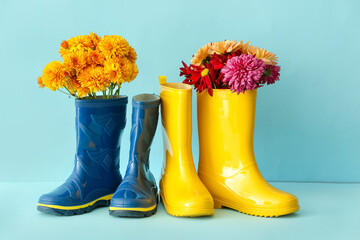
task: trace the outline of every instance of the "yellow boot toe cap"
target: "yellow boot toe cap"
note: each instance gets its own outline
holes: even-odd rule
[[[170,201],[161,195],[161,201],[170,215],[180,217],[191,217],[210,216],[214,214],[214,203],[211,197],[200,198],[187,200],[177,201]]]

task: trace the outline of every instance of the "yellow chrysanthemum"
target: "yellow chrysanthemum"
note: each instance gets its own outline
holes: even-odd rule
[[[137,59],[137,54],[135,50],[135,49],[130,46],[128,55],[127,56],[127,57],[130,61],[135,62]]]
[[[96,48],[98,44],[101,40],[101,37],[96,34],[97,33],[90,32],[89,36],[91,40],[94,47]]]
[[[72,52],[68,54],[67,54],[63,57],[64,59],[64,65],[68,68],[72,68],[79,72],[80,71],[86,67],[87,67],[88,52],[76,51],[77,52]]]
[[[131,78],[131,80],[134,80],[137,76],[139,72],[136,64],[134,64],[132,65],[133,69],[133,72]]]
[[[64,76],[69,78],[73,78],[75,77],[76,79],[76,70],[71,67],[67,66],[64,63],[63,66],[63,70]]]
[[[92,92],[96,92],[106,90],[110,84],[110,82],[106,75],[104,71],[104,68],[99,66],[90,66],[85,69],[79,74],[78,79],[78,80],[83,88],[88,88]]]
[[[211,46],[213,44],[209,43],[208,43],[197,51],[197,52],[193,57],[191,61],[192,64],[198,66],[202,65],[203,60],[210,54]]]
[[[68,67],[63,64],[63,69],[62,69],[64,77],[65,77],[65,81],[64,86],[69,92],[73,94],[76,93],[77,88],[81,85],[77,82],[76,71],[75,69],[71,68]]]
[[[60,61],[48,63],[43,72],[43,76],[38,78],[39,87],[46,87],[55,90],[64,87],[74,96],[82,98],[94,92],[103,91],[108,89],[111,83],[115,84],[120,88],[122,83],[131,81],[135,79],[138,73],[137,67],[135,63],[137,56],[136,51],[128,43],[125,39],[117,35],[111,36],[104,36],[103,38],[92,32],[88,35],[82,35],[71,38],[61,42],[59,51],[64,60],[62,64]]]
[[[104,54],[106,58],[110,58],[114,56],[122,57],[123,56],[127,56],[130,50],[130,47],[128,43],[123,37],[115,35],[109,36],[107,35],[102,38],[98,45],[98,49]]]
[[[120,62],[120,67],[123,77],[124,75],[125,81],[129,82],[133,80],[132,78],[131,80],[133,73],[133,67],[134,63],[133,63],[129,60],[127,58],[123,58]]]
[[[245,44],[243,44],[243,41],[238,42],[234,40],[232,41],[226,40],[224,41],[216,42],[212,43],[210,51],[211,54],[215,53],[220,54],[222,54],[226,52],[229,53],[235,52],[235,51],[239,50],[243,52],[246,48],[247,49],[249,42]]]
[[[37,79],[38,84],[40,88],[44,88],[45,86],[43,83],[42,78],[40,75]]]
[[[69,39],[69,40],[61,42],[59,53],[63,56],[69,53],[71,53],[79,50],[84,51],[86,51],[95,50],[97,46],[101,39],[96,33],[91,33],[88,35],[80,35]]]
[[[88,35],[80,35],[69,39],[68,41],[70,52],[72,52],[76,50],[90,49],[94,49],[96,47],[93,43],[92,38]]]
[[[69,53],[69,46],[68,42],[64,40],[60,45],[60,49],[59,52],[61,55],[62,56],[63,56]]]
[[[278,57],[273,53],[264,49],[265,48],[261,49],[259,47],[253,46],[249,46],[247,49],[247,54],[252,55],[253,55],[257,58],[263,60],[265,64],[270,65],[276,65]]]
[[[77,92],[77,95],[81,98],[85,97],[89,94],[91,93],[90,89],[86,87],[79,87],[76,92]]]
[[[64,86],[70,93],[75,94],[76,94],[79,88],[81,88],[81,84],[80,83],[77,79],[77,76],[73,74],[69,74],[69,73],[66,69],[65,71],[64,70],[65,74],[66,81],[64,85]]]
[[[110,58],[105,61],[104,67],[104,71],[110,81],[113,83],[120,85],[125,82],[125,80],[121,72],[120,64],[119,59],[115,58]]]
[[[98,50],[90,50],[87,55],[88,59],[87,58],[87,63],[90,65],[104,65],[105,59],[105,55],[104,57],[103,53]]]
[[[41,77],[43,85],[44,85],[51,90],[54,91],[58,89],[63,87],[66,81],[63,70],[63,66],[61,62],[59,61],[53,61],[48,64],[44,67],[43,73]]]

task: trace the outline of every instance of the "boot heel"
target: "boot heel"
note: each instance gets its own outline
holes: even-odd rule
[[[221,203],[219,202],[214,200],[214,208],[217,209],[221,209],[222,207]]]

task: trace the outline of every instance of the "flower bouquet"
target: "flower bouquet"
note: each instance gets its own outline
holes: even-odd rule
[[[43,71],[42,76],[38,78],[39,87],[43,88],[45,87],[53,91],[60,91],[78,99],[95,99],[97,92],[102,92],[103,99],[109,99],[116,95],[119,96],[121,85],[126,82],[130,82],[136,78],[138,71],[136,63],[137,55],[135,51],[123,37],[117,35],[100,37],[95,32],[88,35],[83,35],[74,37],[62,42],[60,46],[60,54],[64,61],[53,61],[46,65]]]
[[[264,49],[249,45],[249,41],[248,43],[227,40],[219,42],[209,43],[199,49],[193,57],[189,66],[183,62],[183,66],[180,70],[180,76],[186,77],[183,82],[194,86],[197,92],[201,92],[207,89],[209,94],[213,96],[213,89],[230,89],[238,94],[247,90],[253,90],[266,84],[272,84],[279,79],[280,66],[277,65],[277,55]]]

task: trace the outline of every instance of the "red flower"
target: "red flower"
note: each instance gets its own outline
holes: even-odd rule
[[[280,73],[280,66],[266,65],[264,73],[260,81],[261,84],[266,84],[267,82],[267,85],[275,83],[275,81],[279,80]]]
[[[222,69],[225,65],[228,59],[227,55],[225,54],[220,55],[215,53],[210,57],[210,64],[214,66],[212,67],[217,70],[220,69]]]
[[[201,92],[205,90],[206,89],[208,89],[208,93],[212,96],[212,82],[210,76],[214,74],[213,71],[208,68],[211,64],[205,64],[205,68],[200,66],[196,66],[191,64],[188,66],[183,62],[182,62],[184,67],[180,69],[180,76],[185,76],[185,80],[182,82],[191,85],[193,85],[197,92]]]
[[[184,83],[191,85],[193,85],[197,92],[201,92],[207,89],[209,94],[212,96],[213,88],[224,89],[228,89],[230,88],[228,84],[223,82],[224,77],[224,73],[221,72],[221,69],[224,68],[228,60],[232,58],[241,54],[241,51],[237,51],[233,53],[229,53],[219,54],[215,53],[207,58],[207,60],[203,62],[203,66],[198,66],[190,64],[189,66],[182,62],[183,66],[180,70],[180,75],[185,77]]]
[[[184,62],[183,60],[182,63],[184,67],[180,68],[180,76],[185,76],[187,78],[191,76],[190,67],[187,66]]]

